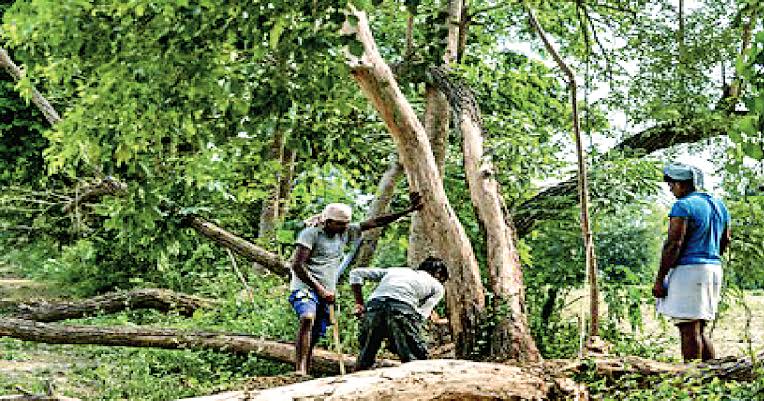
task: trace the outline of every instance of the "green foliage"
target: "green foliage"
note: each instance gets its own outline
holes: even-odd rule
[[[664,211],[646,204],[622,205],[610,214],[606,209],[594,215],[595,223],[594,228],[600,290],[608,307],[608,313],[604,327],[615,342],[630,343],[619,331],[620,323],[627,319],[634,333],[642,324],[640,307],[649,296],[647,291],[657,264]],[[572,291],[583,285],[585,276],[584,250],[575,214],[571,211],[559,216],[560,220],[551,220],[543,222],[526,242],[531,248],[524,275],[531,326],[542,352],[550,357],[572,356],[578,349],[578,322],[559,315]]]
[[[639,375],[627,375],[614,380],[601,379],[590,376],[589,387],[592,396],[602,400],[611,401],[621,400],[632,401],[673,400],[693,400],[712,401],[721,400],[738,401],[759,399],[764,389],[764,382],[760,377],[750,382],[741,382],[711,378],[705,378],[674,376],[663,376],[647,379]]]

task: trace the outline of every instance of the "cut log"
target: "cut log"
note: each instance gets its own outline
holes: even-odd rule
[[[254,392],[229,392],[211,396],[185,399],[184,401],[304,401],[312,400],[341,401],[375,401],[380,400],[393,401],[456,400],[538,400],[545,399],[557,390],[554,382],[547,382],[542,375],[531,372],[527,369],[507,365],[456,360],[430,360],[407,363],[398,367],[360,372],[340,377],[325,378]],[[580,392],[578,399],[584,400],[588,398],[585,391],[579,388]]]
[[[191,215],[186,218],[189,225],[202,235],[248,259],[259,264],[278,276],[287,277],[290,270],[290,266],[277,255],[258,246],[249,241],[229,232],[218,226],[196,215]]]
[[[583,361],[555,360],[543,363],[518,366],[457,360],[435,360],[410,362],[396,367],[360,372],[340,377],[330,377],[256,391],[234,391],[208,396],[184,399],[179,401],[295,401],[321,400],[334,401],[356,400],[384,401],[483,400],[537,400],[550,399],[589,400],[587,388],[565,376],[594,368],[598,375],[616,378],[628,374],[637,374],[645,377],[663,375],[695,375],[739,380],[747,377],[725,375],[732,365],[743,366],[746,358],[713,361],[707,364],[690,365],[659,362],[637,357],[612,358],[602,357]],[[747,372],[752,373],[749,363]]]
[[[128,309],[153,309],[165,312],[173,310],[184,316],[191,316],[197,309],[214,306],[216,301],[163,289],[141,289],[128,292],[110,293],[78,301],[50,303],[46,302],[18,305],[13,317],[41,322],[52,322],[70,319],[75,319],[102,313],[113,313]]]
[[[0,320],[0,337],[9,337],[29,341],[56,344],[82,344],[171,349],[188,349],[209,350],[240,355],[251,355],[278,362],[294,364],[294,344],[267,340],[244,334],[213,332],[187,331],[175,329],[129,327],[97,327],[35,322],[21,319],[6,318]],[[313,354],[313,369],[318,372],[327,373],[339,373],[339,358],[336,353],[316,348]],[[356,357],[344,355],[343,360],[347,368],[353,370]],[[398,362],[387,360],[380,360],[379,366],[396,366]]]

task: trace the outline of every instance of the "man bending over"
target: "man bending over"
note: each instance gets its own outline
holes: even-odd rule
[[[403,267],[397,268],[360,268],[352,270],[349,277],[355,300],[355,315],[363,319],[359,335],[360,352],[356,365],[356,370],[368,369],[374,364],[375,358],[383,340],[387,340],[388,348],[399,356],[402,362],[427,359],[428,351],[420,335],[421,325],[429,317],[439,325],[448,321],[444,319],[439,319],[433,309],[444,296],[444,284],[448,278],[447,268],[442,260],[430,257],[420,264],[418,270]],[[362,288],[364,280],[378,281],[379,284],[364,306]]]

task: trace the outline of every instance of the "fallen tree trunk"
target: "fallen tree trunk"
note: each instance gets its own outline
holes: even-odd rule
[[[620,357],[599,357],[586,360],[558,360],[548,362],[555,367],[548,369],[556,375],[567,375],[594,369],[597,375],[616,378],[626,375],[637,375],[645,377],[663,375],[682,375],[692,377],[710,377],[727,380],[747,381],[754,380],[756,376],[754,365],[764,357],[764,352],[752,360],[748,357],[729,357],[696,364],[675,363],[661,362],[634,356]]]
[[[52,322],[70,319],[75,319],[100,313],[113,313],[128,309],[154,309],[164,312],[174,310],[184,316],[191,316],[197,309],[214,306],[217,302],[212,300],[162,289],[141,289],[128,292],[110,293],[79,301],[51,303],[45,302],[30,304],[20,304],[13,316],[16,318],[41,322]]]
[[[359,401],[385,400],[390,401],[459,400],[536,400],[547,399],[562,390],[573,399],[587,400],[586,391],[579,386],[569,387],[570,380],[556,384],[554,378],[548,381],[541,375],[524,368],[499,364],[454,360],[430,360],[407,363],[398,367],[359,372],[341,377],[330,377],[254,392],[237,391],[202,397],[185,399],[184,401],[290,401],[294,400]]]
[[[0,337],[9,337],[29,341],[56,344],[82,344],[171,349],[186,349],[209,350],[240,355],[251,355],[268,360],[294,364],[294,344],[265,340],[244,334],[214,332],[186,331],[175,329],[131,327],[96,327],[43,323],[20,319],[6,318],[0,320]],[[316,348],[313,354],[313,369],[318,372],[327,373],[339,372],[339,358],[336,353]],[[348,355],[342,355],[345,365],[350,371],[355,367],[355,357]],[[383,360],[378,362],[383,366],[396,366],[397,362],[389,360]]]
[[[189,225],[202,235],[244,257],[259,264],[278,276],[287,277],[290,270],[290,266],[277,255],[266,250],[236,235],[231,233],[216,225],[196,215],[187,216],[187,221]]]
[[[753,374],[749,359],[732,358],[699,365],[660,362],[637,357],[600,357],[586,360],[555,360],[542,363],[519,366],[458,360],[440,360],[416,361],[389,368],[360,372],[340,377],[330,377],[256,391],[234,391],[208,396],[184,399],[179,401],[294,401],[323,400],[332,401],[369,400],[401,401],[466,400],[587,400],[589,396],[586,388],[566,376],[594,369],[597,375],[616,378],[629,374],[650,377],[665,375],[683,375],[742,380],[749,380],[754,376],[738,375],[728,375],[731,366],[743,366],[748,361],[748,373]]]

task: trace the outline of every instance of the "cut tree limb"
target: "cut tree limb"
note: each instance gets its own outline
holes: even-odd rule
[[[44,96],[35,88],[31,88],[32,96],[32,101],[43,114],[48,122],[52,125],[54,125],[62,119],[57,112]],[[7,72],[17,81],[23,79],[24,75],[24,71],[16,65],[4,48],[0,48],[0,66]]]
[[[748,380],[745,376],[731,376],[726,374],[731,365],[747,367],[747,373],[752,374],[750,359],[742,358],[697,365],[673,364],[636,357],[607,358],[603,357],[583,361],[557,360],[519,366],[458,360],[439,360],[417,361],[390,368],[359,372],[341,377],[330,377],[256,391],[234,391],[207,396],[185,399],[180,401],[320,401],[373,401],[493,400],[544,400],[548,399],[589,400],[587,389],[567,376],[573,373],[594,370],[600,376],[617,378],[630,373],[646,377],[686,375]]]
[[[276,275],[284,277],[288,276],[290,269],[289,265],[277,255],[258,246],[249,241],[229,232],[218,226],[196,215],[189,215],[187,219],[188,224],[198,232],[204,236],[221,245],[252,261],[256,262]]]
[[[154,309],[164,312],[175,310],[183,316],[191,316],[197,309],[214,306],[216,301],[186,294],[179,293],[164,289],[141,289],[127,292],[111,293],[91,298],[73,302],[22,304],[18,306],[14,317],[41,322],[52,322],[70,319],[75,319],[100,313],[113,313],[127,309]]]
[[[251,355],[278,362],[294,363],[294,345],[290,344],[260,339],[250,335],[214,332],[186,331],[175,329],[129,327],[96,327],[35,322],[21,319],[5,318],[0,320],[0,337],[9,337],[22,340],[54,344],[82,344],[171,349],[186,349],[209,350],[241,355]],[[335,353],[320,349],[316,349],[313,354],[313,369],[325,373],[339,373],[339,358]],[[355,363],[355,358],[349,355],[344,355],[343,359],[347,368],[353,370]],[[398,362],[387,360],[378,361],[381,366],[396,366]]]

